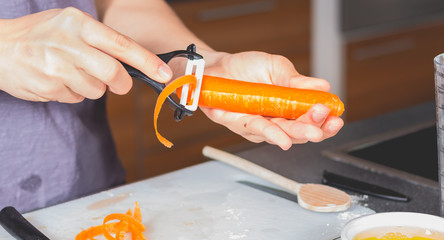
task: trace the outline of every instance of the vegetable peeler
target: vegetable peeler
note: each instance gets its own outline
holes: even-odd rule
[[[205,62],[202,56],[196,52],[196,47],[194,44],[190,44],[186,50],[178,50],[157,55],[162,60],[167,64],[172,59],[176,57],[184,57],[188,59],[186,67],[185,75],[189,75],[194,74],[197,79],[196,89],[190,94],[192,94],[192,102],[190,105],[187,100],[188,96],[189,84],[183,86],[182,93],[179,104],[170,96],[167,98],[170,108],[174,110],[174,117],[176,121],[181,121],[186,116],[191,116],[196,111],[199,98]],[[137,69],[122,62],[121,62],[131,77],[138,79],[149,85],[159,94],[160,94],[166,85],[155,81]]]

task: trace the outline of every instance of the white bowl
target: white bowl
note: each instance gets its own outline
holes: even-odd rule
[[[348,222],[344,227],[341,232],[341,240],[351,240],[358,234],[368,230],[376,228],[391,227],[408,227],[421,228],[426,229],[432,231],[440,232],[440,233],[444,231],[444,218],[432,215],[419,213],[407,212],[388,212],[386,213],[377,213],[356,218]]]

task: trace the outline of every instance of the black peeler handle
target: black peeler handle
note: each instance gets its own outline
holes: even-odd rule
[[[125,63],[121,62],[124,67],[127,71],[131,77],[138,79],[144,82],[152,87],[158,94],[165,88],[165,84],[155,81],[137,69]],[[193,43],[187,47],[187,50],[180,50],[162,54],[156,55],[166,63],[168,63],[172,58],[177,57],[185,57],[191,60],[202,59],[203,57],[196,53],[196,47]],[[174,101],[170,95],[167,99],[171,109],[175,110],[174,117],[176,121],[182,120],[184,116],[189,116],[193,115],[193,111],[188,110],[184,106]]]
[[[50,240],[42,233],[22,216],[14,207],[9,206],[4,208],[0,212],[0,225],[12,236],[16,239],[21,240]]]

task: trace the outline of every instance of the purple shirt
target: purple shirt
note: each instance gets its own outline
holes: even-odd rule
[[[97,14],[95,6],[94,0],[5,0],[0,2],[0,18],[5,19],[9,19],[21,17],[30,14],[40,12],[45,10],[58,8],[75,7],[83,11],[88,13],[97,19]]]
[[[106,117],[105,96],[98,100],[88,100],[75,104],[33,102],[18,99],[0,90],[0,209],[9,205],[16,207],[20,212],[25,212],[59,203],[97,192],[123,183],[125,176],[122,166],[117,156],[114,144]],[[87,12],[93,16],[97,16],[93,0],[9,0],[0,2],[0,18],[14,18],[49,9],[73,6]]]

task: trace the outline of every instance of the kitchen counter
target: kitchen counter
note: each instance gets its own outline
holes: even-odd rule
[[[435,187],[418,184],[376,173],[332,160],[321,154],[323,150],[381,133],[427,121],[435,121],[435,111],[433,102],[386,115],[346,125],[336,137],[322,142],[296,145],[288,151],[283,151],[275,146],[263,144],[237,152],[238,155],[299,182],[321,183],[323,169],[346,176],[389,187],[409,196],[412,200],[407,203],[396,202],[370,197],[365,201],[357,195],[351,208],[345,212],[333,213],[316,213],[304,209],[290,200],[269,194],[239,183],[237,181],[246,181],[269,187],[276,187],[270,183],[219,162],[210,161],[174,172],[141,181],[47,208],[25,214],[26,218],[52,239],[72,239],[81,230],[94,225],[98,225],[105,216],[113,212],[124,212],[137,201],[140,203],[144,224],[149,227],[145,235],[152,239],[296,239],[330,240],[337,237],[343,225],[350,219],[373,212],[398,211],[411,211],[439,215],[439,190]],[[0,239],[13,239],[0,228]]]
[[[292,200],[273,195],[241,183],[239,181],[258,184],[262,186],[273,187],[271,183],[248,174],[237,169],[219,162],[211,161],[159,176],[105,191],[82,198],[25,214],[25,218],[51,239],[65,240],[72,240],[81,231],[90,227],[102,224],[104,217],[112,213],[125,213],[137,201],[141,207],[142,221],[146,228],[145,235],[147,239],[176,240],[193,240],[200,239],[223,240],[232,239],[253,240],[270,239],[291,240],[295,239],[314,240],[329,240],[336,239],[345,223],[354,218],[375,212],[354,202],[350,208],[343,212],[327,213],[314,212],[302,208]],[[0,227],[0,240],[6,240],[14,239]],[[101,236],[96,239],[106,239]]]
[[[277,147],[264,144],[259,146],[238,152],[236,154],[282,175],[300,182],[307,183],[320,183],[322,179],[322,174],[324,170],[340,174],[344,176],[390,188],[406,195],[412,199],[408,202],[398,202],[386,200],[370,196],[363,203],[377,212],[398,211],[408,211],[426,213],[439,215],[439,205],[440,201],[439,188],[426,185],[412,183],[408,181],[394,177],[366,170],[344,163],[333,160],[323,155],[322,151],[348,143],[391,131],[395,129],[399,129],[425,122],[435,121],[436,117],[435,112],[435,106],[432,102],[415,106],[388,114],[364,120],[346,124],[337,136],[319,143],[312,143],[296,145],[287,151],[282,151]]]

